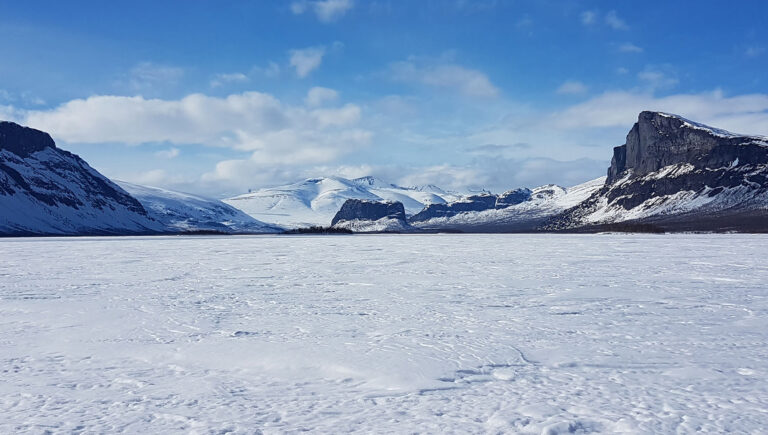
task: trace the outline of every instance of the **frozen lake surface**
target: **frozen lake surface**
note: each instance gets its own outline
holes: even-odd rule
[[[768,427],[768,237],[751,235],[380,235],[376,236],[164,237],[140,238],[0,239],[0,432],[221,433],[344,432],[683,433],[695,431],[765,433]]]

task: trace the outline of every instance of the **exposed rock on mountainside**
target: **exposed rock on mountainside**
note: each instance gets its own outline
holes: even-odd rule
[[[530,200],[532,195],[532,191],[527,188],[520,188],[511,190],[498,195],[494,208],[499,209],[508,207],[519,204],[526,201]]]
[[[430,218],[423,221],[410,221],[413,226],[418,229],[432,231],[494,232],[526,232],[541,231],[552,218],[577,205],[603,186],[605,177],[601,178],[568,188],[564,188],[556,185],[547,185],[538,187],[531,190],[521,189],[519,194],[503,194],[499,197],[507,196],[504,204],[498,208],[489,208],[485,210],[461,212],[443,217]],[[518,202],[514,204],[506,205],[510,202]]]
[[[82,234],[136,234],[160,232],[164,229],[161,224],[151,218],[141,204],[118,186],[92,168],[78,156],[58,148],[47,133],[10,122],[0,122],[0,221],[0,235],[59,235]]]
[[[349,199],[343,205],[337,214],[333,218],[331,223],[334,228],[346,228],[357,232],[378,231],[401,231],[407,229],[408,225],[406,221],[405,210],[402,203],[398,202],[384,201],[372,201],[353,199]]]
[[[484,193],[483,194],[473,195],[462,198],[454,202],[439,204],[431,204],[426,207],[420,212],[411,217],[408,221],[415,222],[422,222],[433,218],[448,217],[454,216],[460,213],[481,211],[495,208],[497,203],[498,197],[494,194]]]
[[[557,219],[550,225],[551,229],[585,227],[589,228],[620,222],[653,224],[667,230],[738,231],[768,231],[768,138],[740,135],[697,123],[678,116],[659,112],[642,112],[627,136],[626,144],[615,148],[605,185],[584,202]]]

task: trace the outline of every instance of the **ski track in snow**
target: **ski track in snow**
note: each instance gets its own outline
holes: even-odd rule
[[[751,235],[363,235],[331,236],[170,237],[3,239],[0,244],[0,433],[162,433],[240,433],[326,432],[617,433],[764,432],[768,421],[768,237]]]

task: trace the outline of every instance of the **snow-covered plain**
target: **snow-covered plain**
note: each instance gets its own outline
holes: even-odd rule
[[[3,239],[0,250],[0,433],[120,433],[219,433],[346,432],[690,433],[695,431],[765,433],[768,421],[768,237],[752,235],[364,235],[358,236],[287,236]]]

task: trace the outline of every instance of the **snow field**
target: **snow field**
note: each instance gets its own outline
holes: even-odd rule
[[[345,432],[584,433],[764,432],[768,421],[768,267],[765,263],[768,237],[751,235],[358,235],[336,236],[175,237],[0,239],[0,432],[223,433]]]

